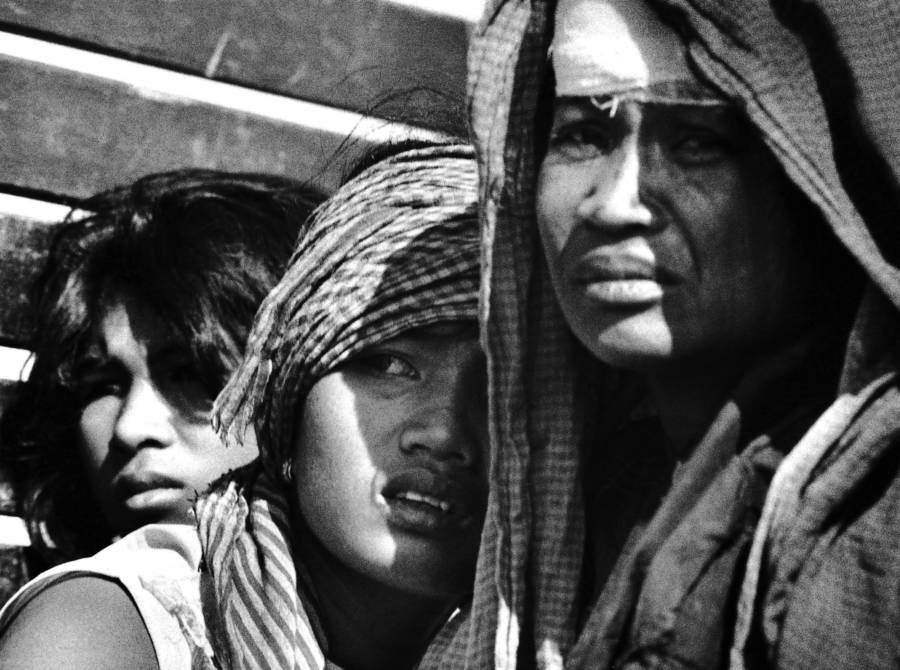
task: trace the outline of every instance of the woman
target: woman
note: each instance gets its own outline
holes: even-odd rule
[[[88,197],[58,230],[37,290],[33,370],[17,401],[3,419],[3,458],[15,474],[39,569],[89,555],[144,524],[163,520],[194,524],[190,506],[195,495],[225,471],[254,459],[254,448],[225,453],[207,420],[212,401],[239,360],[256,308],[283,272],[302,222],[322,197],[315,190],[282,177],[197,170],[185,170],[146,176],[131,184]]]
[[[239,445],[248,431],[256,433],[263,466],[221,485],[199,504],[200,532],[214,593],[214,648],[227,667],[240,668],[411,668],[434,632],[470,591],[486,499],[487,448],[483,362],[477,340],[478,243],[475,215],[475,167],[470,148],[452,145],[402,151],[371,166],[346,183],[317,213],[290,270],[259,312],[245,362],[218,400],[218,422],[228,444]]]
[[[471,118],[481,165],[488,310],[486,341],[491,368],[492,435],[497,438],[492,493],[472,614],[466,623],[444,632],[423,667],[672,667],[885,668],[897,665],[900,409],[896,377],[896,325],[900,294],[896,235],[886,234],[897,209],[896,157],[888,140],[896,133],[897,98],[874,85],[900,64],[893,9],[876,3],[862,7],[824,3],[564,0],[534,3],[494,2],[475,38],[470,58]]]
[[[144,588],[133,601],[93,579],[74,579],[20,595],[0,618],[0,661],[15,667],[54,667],[241,668],[412,667],[433,633],[470,594],[486,497],[487,468],[484,364],[477,338],[478,243],[475,216],[475,166],[471,150],[461,146],[438,146],[400,152],[358,173],[316,212],[296,249],[289,271],[262,305],[249,340],[245,360],[217,401],[216,420],[229,452],[242,452],[248,442],[259,443],[260,461],[226,475],[198,504],[199,539],[185,534],[163,559],[173,566],[163,574],[148,565],[136,575]],[[52,594],[80,581],[87,592],[73,609]],[[169,526],[157,523],[123,539],[152,545]],[[74,617],[77,608],[96,610],[90,621]],[[34,649],[47,650],[35,664]]]

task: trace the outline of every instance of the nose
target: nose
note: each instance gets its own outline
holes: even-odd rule
[[[632,228],[647,228],[653,223],[653,214],[647,202],[648,190],[653,178],[655,160],[639,138],[632,136],[600,166],[588,186],[588,191],[577,206],[577,215],[592,226],[613,234]]]
[[[487,447],[486,402],[482,402],[483,397],[473,397],[469,386],[467,395],[462,388],[449,389],[445,387],[437,392],[430,402],[423,402],[417,412],[407,420],[400,434],[400,450],[406,454],[468,468],[479,467]]]
[[[173,410],[150,381],[138,379],[133,381],[126,394],[116,420],[113,433],[113,442],[121,448],[135,450],[145,447],[166,447],[175,440],[175,428],[172,423]]]

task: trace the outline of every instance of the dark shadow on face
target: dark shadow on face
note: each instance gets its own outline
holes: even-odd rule
[[[448,266],[446,260],[434,256],[453,252],[445,229],[420,234],[385,262],[386,269],[374,294],[370,311],[388,311],[380,321],[366,325],[372,342],[315,383],[306,398],[295,436],[294,475],[299,511],[316,540],[354,582],[361,576],[368,592],[379,586],[446,603],[459,600],[471,591],[487,497],[488,452],[485,361],[479,345],[473,306],[478,269],[471,263],[467,295],[459,295],[458,269],[450,272],[456,281],[449,281],[434,269]],[[423,322],[422,313],[461,297],[467,319],[459,320],[460,307],[436,311]],[[474,226],[471,219],[460,226],[459,244],[473,245]]]
[[[418,355],[424,372],[442,375],[449,387],[435,393],[433,389],[413,394],[423,403],[411,402],[412,398],[398,398],[395,404],[398,433],[392,435],[399,443],[381,444],[385,435],[369,434],[366,425],[360,426],[364,442],[393,453],[394,467],[437,472],[456,482],[455,493],[463,496],[468,518],[462,525],[448,524],[448,530],[431,538],[417,537],[417,529],[396,528],[398,569],[429,571],[434,576],[424,579],[438,592],[464,594],[471,590],[486,507],[489,458],[487,427],[487,386],[485,361],[478,342],[478,323],[472,318],[465,321],[442,321],[399,333],[395,338],[403,343],[412,363]],[[428,275],[428,269],[445,265],[437,255],[452,253],[452,244],[448,245],[447,230],[442,227],[428,229],[388,259],[386,272],[375,295],[390,295],[385,300],[402,301],[405,297],[397,292],[414,275]],[[471,219],[460,222],[459,243],[471,245],[475,227]],[[432,290],[444,292],[448,290],[448,282],[435,279]],[[419,279],[415,292],[418,297],[429,292]],[[414,310],[423,310],[422,298],[416,297]],[[477,276],[472,275],[471,291],[477,290]],[[373,452],[373,459],[383,459],[386,455]],[[445,445],[444,438],[458,443]],[[431,428],[420,427],[434,421]],[[431,402],[422,398],[431,394]]]
[[[539,176],[537,213],[545,254],[556,292],[570,327],[590,351],[613,366],[646,371],[680,365],[717,364],[740,357],[751,358],[788,342],[817,322],[831,321],[829,315],[858,295],[853,266],[812,205],[788,179],[755,130],[736,109],[623,102],[614,115],[579,97],[558,100],[548,151]]]

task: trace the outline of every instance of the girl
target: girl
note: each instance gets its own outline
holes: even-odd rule
[[[238,362],[256,309],[282,272],[302,222],[322,196],[310,188],[281,177],[196,170],[148,175],[135,183],[98,194],[82,202],[56,234],[37,292],[33,370],[17,401],[3,417],[3,458],[18,482],[22,511],[31,531],[36,568],[90,555],[143,524],[163,520],[193,523],[190,508],[193,497],[222,473],[256,457],[253,447],[224,453],[207,420],[211,403]]]
[[[478,264],[474,163],[466,146],[440,146],[401,152],[350,179],[316,214],[309,232],[298,247],[291,269],[260,310],[243,365],[218,400],[217,420],[228,444],[238,445],[254,431],[261,450],[261,469],[254,468],[220,485],[199,503],[200,534],[212,583],[214,647],[222,663],[232,668],[411,668],[435,630],[470,591],[485,505],[487,469],[484,366],[476,335]]]

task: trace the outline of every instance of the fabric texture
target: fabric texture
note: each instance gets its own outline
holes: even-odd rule
[[[263,466],[236,474],[199,501],[197,511],[206,564],[213,586],[216,650],[227,668],[325,668],[329,649],[315,614],[315,588],[303,575],[301,550],[291,530],[285,464],[290,462],[294,424],[309,390],[318,379],[365,348],[411,329],[447,320],[476,320],[479,254],[476,218],[476,171],[472,149],[458,144],[403,152],[370,167],[344,185],[316,211],[295,252],[288,273],[261,306],[250,337],[244,361],[216,402],[215,421],[227,446],[235,446],[252,431],[257,437]]]
[[[153,524],[138,529],[93,556],[62,564],[43,573],[24,586],[6,605],[0,613],[0,630],[5,629],[13,618],[36,596],[64,580],[87,576],[94,576],[113,579],[125,589],[134,602],[148,630],[161,670],[212,670],[216,667],[206,631],[201,602],[199,567],[201,556],[199,541],[195,529],[187,525]]]
[[[900,237],[896,229],[900,153],[900,8],[892,2],[848,3],[835,0],[652,0],[651,5],[666,22],[677,24],[690,65],[726,98],[740,104],[788,175],[822,213],[830,228],[866,273],[869,282],[847,350],[837,404],[801,443],[784,467],[791,476],[777,476],[753,544],[746,586],[739,586],[743,628],[730,655],[736,667],[897,667],[898,563],[893,538],[899,537],[896,504],[898,438],[891,417],[900,416],[896,395],[897,310],[900,305]],[[438,637],[422,667],[558,668],[602,655],[603,629],[584,630],[578,641],[585,522],[582,501],[582,445],[596,444],[583,418],[602,404],[607,379],[578,360],[549,284],[534,221],[534,192],[539,146],[535,133],[547,104],[555,1],[494,0],[472,38],[469,56],[470,119],[481,172],[484,334],[489,366],[492,451],[492,489],[471,614]]]

